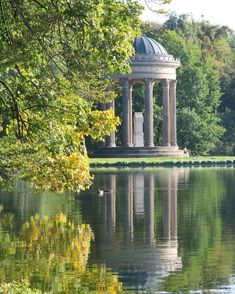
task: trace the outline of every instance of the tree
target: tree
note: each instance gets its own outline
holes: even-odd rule
[[[168,50],[175,56],[180,57],[182,65],[178,72],[178,90],[177,94],[178,100],[178,121],[179,143],[182,146],[187,143],[187,147],[195,154],[206,154],[215,148],[224,131],[219,123],[220,119],[216,114],[218,108],[220,104],[221,93],[220,91],[219,74],[213,67],[213,62],[210,57],[206,57],[202,58],[202,54],[200,48],[197,44],[178,36],[173,32],[166,32],[163,37],[164,43]],[[186,136],[185,129],[187,129],[187,134]]]
[[[1,63],[0,82],[0,135],[0,179],[7,178],[17,172],[26,177],[33,177],[39,187],[62,191],[67,188],[77,191],[86,187],[90,181],[88,160],[85,144],[85,136],[90,136],[98,141],[115,129],[119,122],[112,111],[101,112],[97,110],[96,103],[111,101],[116,95],[110,90],[112,83],[108,77],[115,72],[124,73],[129,70],[129,58],[133,53],[132,43],[139,32],[139,21],[138,17],[141,11],[140,5],[134,0],[125,1],[113,0],[104,1],[100,0],[75,1],[59,0],[54,1],[36,0],[13,1],[2,0],[0,10]]]
[[[202,51],[202,57],[212,57],[214,66],[222,75],[231,68],[234,61],[234,59],[230,41],[232,39],[234,34],[232,30],[226,26],[214,25],[210,24],[208,21],[204,21],[199,22],[194,20],[192,15],[185,14],[178,16],[175,14],[171,14],[168,20],[164,23],[164,27],[171,30],[176,31],[179,35],[183,37],[191,40],[197,43],[201,47]]]
[[[204,20],[200,22],[194,21],[192,17],[185,15],[175,16],[177,15],[171,15],[164,25],[168,29],[176,31],[179,35],[191,40],[198,44],[202,51],[202,59],[210,57],[213,67],[218,71],[220,80],[220,87],[222,95],[221,98],[221,103],[218,109],[218,113],[222,120],[222,124],[226,131],[220,141],[215,151],[217,154],[234,155],[234,147],[235,143],[233,133],[231,132],[234,128],[234,124],[233,120],[234,114],[234,88],[235,74],[234,67],[235,69],[234,33],[231,29],[225,26],[215,25],[210,24],[209,22]]]
[[[161,36],[149,35],[158,40],[167,50],[171,54],[181,60],[181,66],[177,73],[177,115],[178,143],[181,148],[187,147],[194,154],[207,154],[215,148],[224,131],[223,127],[220,124],[220,118],[216,114],[218,108],[220,104],[220,98],[221,96],[218,72],[213,68],[213,60],[208,56],[203,57],[200,46],[194,42],[183,37],[174,31],[166,30]],[[147,35],[149,31],[144,31]],[[153,28],[150,32],[154,32]],[[160,107],[161,102],[158,102]]]
[[[163,27],[168,29],[171,30],[176,31],[179,35],[187,38],[191,40],[195,40],[196,38],[197,26],[198,28],[197,22],[194,21],[192,15],[187,14],[183,14],[179,16],[174,13],[171,13],[169,16],[168,20],[164,23]]]
[[[167,12],[166,10],[161,8],[162,5],[169,4],[173,1],[171,0],[144,0],[146,5],[151,11],[162,14],[166,14]]]

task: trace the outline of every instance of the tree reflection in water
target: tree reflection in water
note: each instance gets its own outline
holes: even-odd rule
[[[33,217],[23,225],[18,236],[9,232],[14,224],[14,219],[11,215],[1,213],[1,219],[0,236],[1,240],[0,247],[0,283],[2,283],[1,289],[7,293],[11,287],[23,287],[20,283],[6,284],[6,282],[13,281],[20,281],[24,279],[25,283],[29,282],[32,288],[39,289],[48,293],[83,293],[87,292],[92,293],[119,293],[123,291],[121,285],[118,281],[117,275],[108,272],[105,266],[99,266],[87,267],[87,262],[90,249],[90,245],[93,235],[89,225],[78,225],[68,220],[66,216],[62,213],[54,216],[41,218],[37,215]]]

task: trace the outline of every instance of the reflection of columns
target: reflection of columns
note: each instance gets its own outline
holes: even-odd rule
[[[162,82],[163,92],[163,145],[166,146],[170,146],[170,118],[169,99],[169,80],[165,80]]]
[[[153,141],[153,83],[152,79],[145,79],[145,100],[144,98],[145,106],[144,125],[144,146],[148,147],[152,147],[154,146]]]
[[[153,245],[154,243],[154,236],[155,238],[154,229],[154,176],[151,172],[151,174],[147,174],[145,178],[145,184],[144,182],[145,188],[145,206],[146,226],[146,234],[147,240],[150,245]]]
[[[124,208],[124,232],[125,236],[124,237],[124,241],[127,246],[129,246],[133,239],[133,174],[128,174],[126,184],[124,196],[125,197]]]
[[[142,174],[134,174],[134,197],[135,211],[135,215],[138,217],[143,217],[144,215],[144,175]]]
[[[123,116],[122,119],[122,144],[124,147],[128,147],[132,146],[131,141],[132,143],[131,136],[131,127],[132,127],[130,119],[131,117],[130,110],[132,102],[132,87],[130,84],[128,79],[122,79],[123,94],[122,99]]]
[[[171,176],[171,239],[173,240],[177,240],[177,191],[178,179],[178,175],[173,173]]]
[[[171,146],[177,146],[177,139],[176,122],[176,80],[172,80],[170,83],[170,140]]]
[[[163,215],[164,231],[164,238],[169,241],[172,240],[172,241],[177,240],[177,198],[178,176],[178,172],[169,172],[165,175],[163,179],[164,191],[163,195],[164,211]]]
[[[171,175],[167,174],[164,183],[165,187],[164,188],[164,195],[163,193],[164,200],[163,198],[164,204],[164,213],[163,217],[164,219],[163,223],[164,229],[164,237],[165,239],[170,240],[171,235],[170,237],[171,229],[170,231],[171,217],[171,212],[170,214],[171,208],[171,191],[170,176]]]
[[[114,131],[108,136],[106,136],[106,147],[116,147],[115,138],[115,131]],[[115,113],[115,102],[113,101],[110,102],[108,102],[107,105],[107,109],[112,108]]]
[[[114,240],[116,223],[116,176],[115,174],[111,174],[107,176],[107,184],[106,186],[108,191],[106,195],[107,207],[107,235],[109,240],[112,241]]]

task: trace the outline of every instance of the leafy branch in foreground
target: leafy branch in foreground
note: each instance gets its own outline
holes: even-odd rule
[[[101,113],[96,106],[98,102],[105,102],[112,101],[115,97],[114,92],[109,90],[114,86],[109,77],[116,72],[126,73],[129,69],[129,59],[133,53],[132,42],[139,33],[139,16],[141,12],[141,7],[136,1],[132,0],[126,2],[118,0],[106,1],[99,0],[75,1],[59,0],[55,1],[33,0],[16,1],[2,0],[0,7],[0,36],[1,40],[0,79],[0,178],[6,178],[17,174],[33,178],[37,186],[58,190],[71,189],[77,191],[86,187],[90,181],[88,159],[85,146],[85,137],[89,136],[94,140],[100,140],[114,130],[119,123],[119,119],[115,117],[111,110]]]

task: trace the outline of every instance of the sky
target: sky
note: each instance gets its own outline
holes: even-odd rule
[[[176,12],[177,15],[184,14],[188,14],[192,15],[195,20],[203,20],[201,19],[208,20],[211,24],[225,25],[229,27],[235,31],[235,0],[225,0],[221,1],[215,0],[172,0],[171,4],[163,6],[171,12]],[[162,17],[151,12],[150,10],[146,8],[142,16],[142,20],[147,20],[159,22],[164,22],[167,18]],[[143,5],[144,1],[145,0],[141,0]]]

